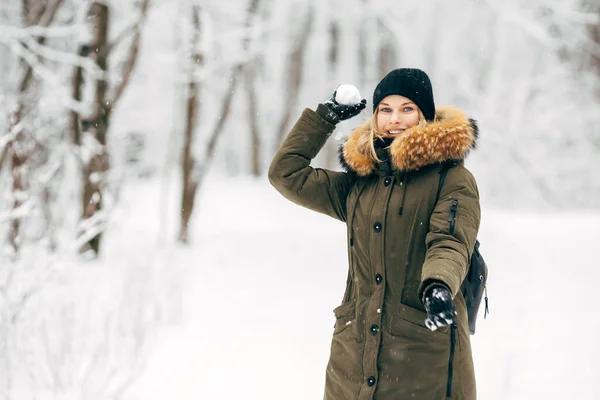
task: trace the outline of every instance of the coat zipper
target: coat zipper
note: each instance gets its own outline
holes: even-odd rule
[[[399,184],[402,186],[402,190],[403,190],[401,203],[399,208],[398,215],[403,215],[403,210],[405,202],[407,189],[407,185],[408,173],[406,172],[405,171],[402,182]]]
[[[454,199],[450,207],[450,213],[449,211],[448,221],[450,225],[449,228],[449,232],[450,234],[454,234],[456,221],[456,217],[458,206],[458,200]]]
[[[453,367],[453,363],[455,350],[456,340],[456,333],[457,327],[456,323],[451,324],[450,345],[450,351],[448,367],[448,374],[446,392],[446,398],[450,398],[452,394]]]

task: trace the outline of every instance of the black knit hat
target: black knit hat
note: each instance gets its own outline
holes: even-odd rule
[[[386,97],[390,95],[400,95],[408,98],[414,102],[422,112],[424,116],[428,121],[432,121],[435,116],[435,108],[432,85],[428,75],[423,71],[419,69],[407,68],[399,68],[391,71],[380,81],[375,89],[373,96],[373,113],[377,108],[378,104]]]

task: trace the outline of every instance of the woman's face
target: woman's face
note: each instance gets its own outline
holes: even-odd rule
[[[391,95],[386,97],[379,103],[377,111],[377,125],[378,131],[388,137],[392,137],[402,133],[405,130],[418,125],[419,121],[419,110],[416,104],[409,99],[399,95]]]

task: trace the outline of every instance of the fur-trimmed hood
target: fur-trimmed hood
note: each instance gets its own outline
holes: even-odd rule
[[[467,156],[471,149],[475,149],[478,136],[478,128],[475,120],[471,119],[460,109],[451,106],[437,108],[435,119],[424,126],[416,126],[406,130],[395,138],[389,148],[393,168],[400,171],[411,171],[432,164],[455,160],[462,160]],[[369,135],[370,123],[367,121],[355,129],[340,148],[340,161],[344,169],[353,171],[360,176],[366,176],[372,173],[377,167],[376,161],[371,155],[362,153],[358,147],[359,139],[364,135]]]

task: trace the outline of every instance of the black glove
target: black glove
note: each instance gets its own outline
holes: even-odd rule
[[[335,99],[337,89],[328,101],[323,104],[319,104],[316,111],[322,118],[334,125],[342,121],[353,117],[357,115],[365,108],[367,103],[366,99],[362,99],[361,102],[353,105],[345,105],[337,103]]]
[[[449,289],[443,282],[435,281],[426,287],[423,293],[423,303],[428,315],[425,324],[430,330],[434,331],[438,328],[450,325],[456,322],[456,307],[451,293]]]

